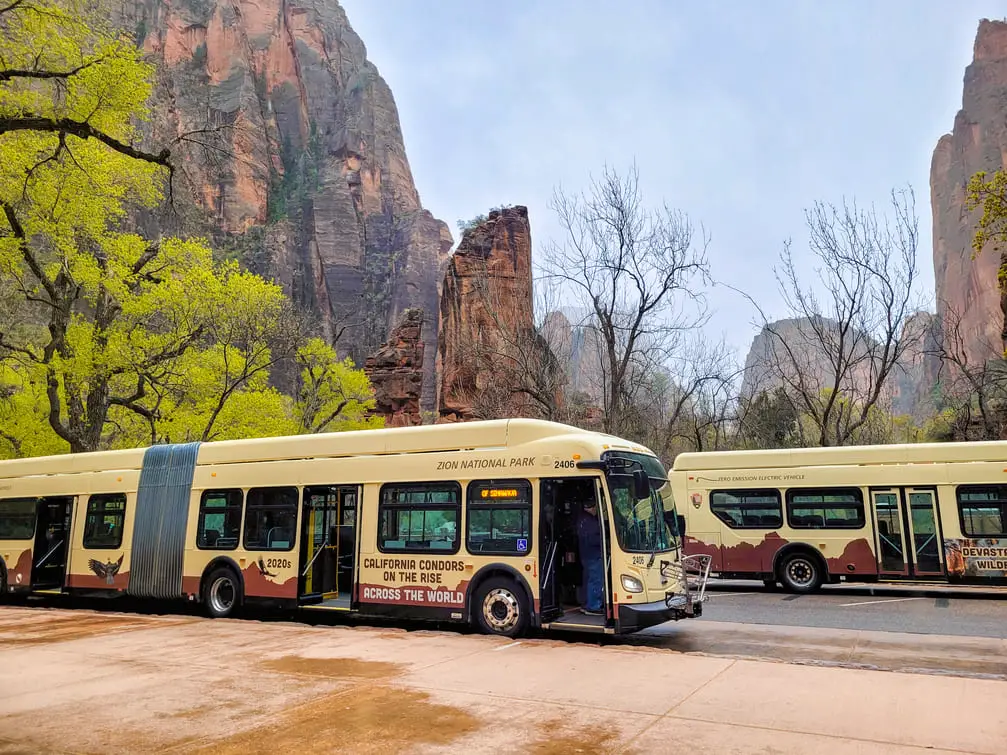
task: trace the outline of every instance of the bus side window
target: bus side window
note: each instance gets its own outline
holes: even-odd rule
[[[531,484],[526,480],[491,480],[475,481],[469,484],[467,494],[467,522],[466,545],[468,551],[473,554],[489,554],[523,556],[529,553],[532,535],[531,520]]]
[[[1007,536],[1007,486],[995,485],[961,485],[956,491],[963,534],[967,537],[1000,537]]]
[[[795,489],[787,490],[787,511],[790,524],[792,528],[825,529],[858,529],[865,526],[865,515],[863,498],[859,488]]]
[[[773,529],[781,527],[783,522],[781,493],[773,488],[753,490],[710,491],[710,510],[719,519],[730,527],[736,529]]]
[[[379,506],[378,547],[380,552],[411,552],[434,551],[446,553],[456,553],[459,548],[458,524],[460,520],[461,498],[461,488],[457,482],[439,482],[435,483],[420,483],[386,484],[381,489]]]
[[[244,528],[244,546],[246,550],[269,551],[288,551],[293,548],[296,526],[299,496],[297,487],[271,487],[269,488],[254,488],[248,491],[246,502],[246,512]]]
[[[239,489],[230,489],[226,490],[205,490],[201,497],[197,530],[196,544],[198,549],[232,550],[237,548],[242,516],[243,492]]]
[[[36,521],[36,498],[24,498],[22,499],[9,499],[0,501],[0,540],[28,540],[34,536]]]
[[[88,500],[82,546],[87,549],[116,549],[121,548],[125,518],[126,494],[101,494],[91,495]]]

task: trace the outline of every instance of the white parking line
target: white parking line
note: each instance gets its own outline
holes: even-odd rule
[[[904,601],[921,600],[925,598],[921,597],[909,597],[911,598],[891,599],[879,600],[860,602],[841,604],[838,605],[841,607],[846,607],[866,605],[886,603],[902,602]]]
[[[522,644],[522,642],[520,641],[516,641],[496,648],[492,651],[496,652],[500,651]]]
[[[751,595],[758,594],[753,592],[720,592],[711,590],[707,590],[707,595],[711,597],[715,596],[718,597],[725,597],[734,596]]]

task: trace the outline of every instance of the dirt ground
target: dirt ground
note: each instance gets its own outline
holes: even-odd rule
[[[919,752],[1000,753],[1007,738],[1007,682],[802,666],[691,655],[659,649],[547,640],[515,641],[445,632],[338,626],[312,626],[286,621],[210,620],[192,616],[159,616],[50,608],[0,607],[0,753],[265,753],[516,752],[555,755],[571,753]]]

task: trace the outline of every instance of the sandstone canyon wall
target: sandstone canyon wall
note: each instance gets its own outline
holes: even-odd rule
[[[182,174],[195,201],[192,223],[199,229],[200,215],[218,247],[237,255],[250,269],[278,280],[297,305],[314,315],[323,336],[361,364],[388,336],[389,330],[407,308],[422,310],[425,339],[423,408],[435,409],[439,283],[452,241],[448,227],[422,208],[405,152],[396,106],[390,89],[366,56],[365,48],[336,0],[124,0],[123,22],[159,66],[152,121],[155,139],[165,140],[188,134],[172,151],[182,159]],[[149,221],[163,231],[178,218],[174,216]]]
[[[583,404],[602,405],[605,387],[605,370],[603,365],[604,343],[597,327],[592,324],[596,321],[592,313],[576,307],[567,307],[550,313],[545,317],[542,326],[542,333],[552,352],[564,365],[571,398],[578,398]]]
[[[528,411],[527,399],[512,389],[521,377],[513,371],[527,365],[528,352],[537,348],[537,339],[534,331],[531,262],[531,234],[526,207],[517,206],[491,211],[486,220],[467,230],[448,264],[442,287],[438,360],[440,378],[439,401],[441,421],[469,420],[489,416],[520,416]]]
[[[929,312],[917,312],[907,319],[903,331],[903,338],[907,345],[902,363],[892,371],[892,413],[896,415],[908,415],[920,426],[933,416],[938,409],[934,389],[940,377],[941,361],[938,355],[940,338],[938,316]]]
[[[751,396],[795,383],[824,390],[834,384],[835,374],[830,358],[810,320],[803,318],[790,318],[773,322],[762,328],[755,337],[746,358],[741,392],[743,396]],[[870,381],[866,365],[861,363],[845,377],[844,388],[856,395],[864,393]],[[865,334],[857,333],[857,339],[864,347],[857,350],[855,358],[848,357],[848,363],[860,362],[873,344]],[[839,327],[835,321],[825,319],[825,326]]]
[[[424,353],[425,345],[422,339],[424,315],[420,309],[407,309],[402,314],[401,320],[391,332],[388,341],[373,355],[365,360],[364,369],[374,387],[375,403],[373,414],[385,417],[387,427],[413,426],[423,424],[423,414],[421,408],[424,380]]]
[[[773,322],[767,327],[776,332],[776,337],[764,327],[755,337],[747,355],[741,391],[742,396],[749,397],[794,383],[823,390],[834,384],[835,370],[826,349],[815,335],[810,320],[793,318]],[[902,362],[893,369],[883,390],[880,405],[895,415],[908,415],[920,424],[935,412],[933,389],[937,382],[940,365],[937,349],[937,316],[927,312],[917,312],[906,319],[900,339],[907,345]],[[880,346],[862,333],[857,336],[862,346],[847,363],[853,366],[843,381],[844,391],[855,396],[865,396],[873,386],[868,357],[869,352]],[[794,372],[795,360],[803,377],[800,381]],[[780,339],[787,343],[787,349],[781,345]],[[782,373],[786,373],[789,379],[784,381]],[[794,357],[789,356],[788,349],[793,351]]]
[[[1000,256],[988,248],[973,261],[972,239],[977,217],[964,210],[966,187],[970,178],[980,170],[991,172],[1007,166],[1007,22],[983,20],[979,25],[974,44],[973,62],[965,70],[962,106],[956,116],[952,132],[939,140],[932,159],[930,180],[933,221],[933,251],[938,311],[941,321],[957,321],[967,346],[970,361],[981,362],[996,356],[1003,350],[1001,331],[1004,325],[997,280]]]

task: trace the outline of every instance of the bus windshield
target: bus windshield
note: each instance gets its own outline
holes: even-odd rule
[[[613,507],[613,518],[620,547],[627,552],[657,553],[670,550],[677,545],[667,525],[664,514],[664,504],[659,491],[668,484],[667,477],[662,465],[656,458],[640,454],[619,452],[611,455],[641,463],[651,480],[651,495],[644,499],[635,499],[633,478],[630,472],[609,472],[607,476]]]

